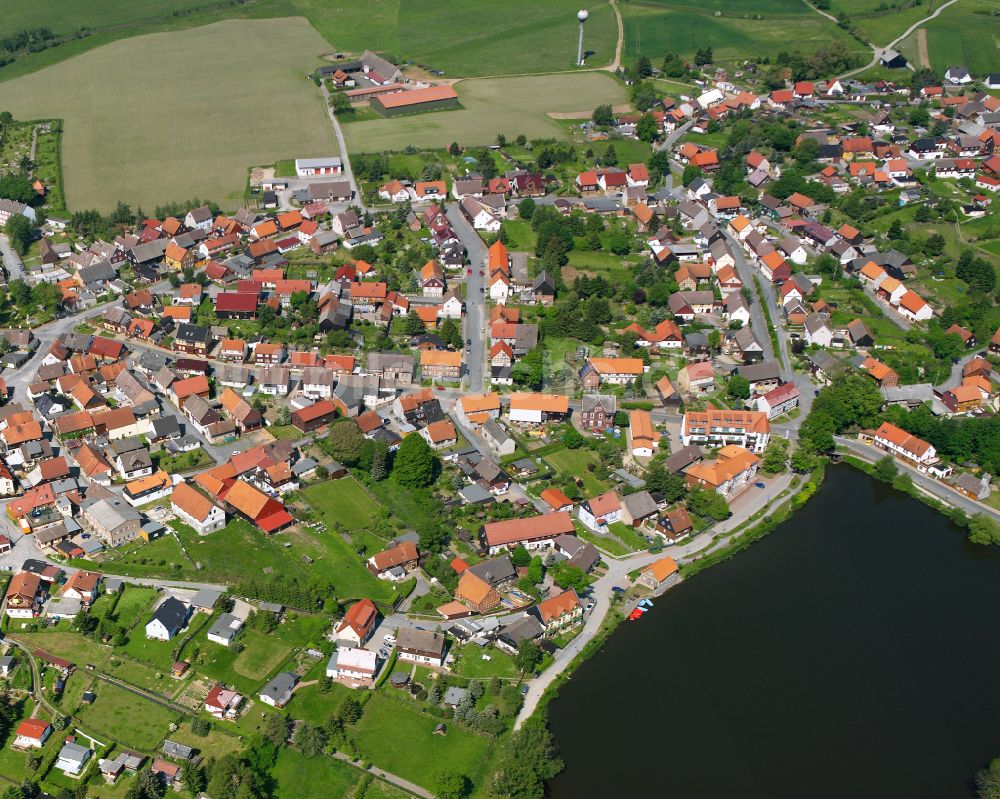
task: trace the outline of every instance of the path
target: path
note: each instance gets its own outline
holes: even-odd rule
[[[917,33],[917,45],[919,61],[922,68],[930,68],[931,64],[929,56],[926,28],[921,28]]]
[[[849,71],[837,76],[838,79],[846,78],[864,71],[877,65],[885,51],[893,49],[902,41],[923,25],[940,15],[945,9],[954,4],[958,0],[947,0],[931,14],[913,23],[905,32],[883,47],[878,47],[873,44],[869,43],[873,51],[873,58],[869,63],[863,66]],[[819,11],[806,0],[806,4],[822,15],[832,19],[829,14]]]
[[[362,196],[354,177],[353,171],[350,162],[345,138],[336,115],[329,102],[330,96],[325,84],[321,82],[320,86],[324,104],[338,142],[343,169],[343,176],[347,179],[354,194],[354,204],[362,211],[366,210]]]
[[[397,775],[374,766],[366,768],[361,761],[355,761],[342,752],[336,751],[331,755],[336,759],[348,764],[362,771],[366,771],[395,786],[423,799],[435,799],[433,794],[419,786]]]
[[[624,40],[624,31],[623,22],[616,0],[610,0],[610,4],[615,15],[617,24],[618,33],[614,59],[609,65],[602,69],[616,74],[621,65],[621,58]]]

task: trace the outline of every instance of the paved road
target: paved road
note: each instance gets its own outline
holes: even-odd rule
[[[9,280],[21,279],[25,279],[26,274],[22,260],[14,251],[11,246],[8,238],[5,234],[0,234],[0,255],[7,273]]]
[[[911,478],[914,484],[951,506],[957,507],[970,516],[984,514],[1000,522],[1000,511],[979,502],[970,499],[947,484],[921,473],[897,459],[897,466],[904,470]],[[873,463],[886,455],[884,451],[855,439],[835,435],[834,439],[837,444],[846,448],[863,459]]]
[[[335,135],[337,139],[344,172],[343,177],[348,180],[356,200],[355,204],[363,210],[365,210],[363,198],[355,179],[348,155],[348,150],[343,132],[335,113],[329,103],[329,94],[325,85],[321,83],[321,89],[323,96],[323,101]]]
[[[482,392],[485,383],[486,345],[486,319],[484,291],[486,283],[485,266],[487,249],[480,236],[461,212],[457,203],[449,203],[444,210],[456,234],[466,249],[472,272],[466,279],[466,309],[465,322],[466,338],[471,340],[471,352],[466,355],[467,367],[466,384],[469,392]]]

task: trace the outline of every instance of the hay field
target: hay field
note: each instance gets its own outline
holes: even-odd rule
[[[567,138],[567,129],[547,116],[548,112],[589,111],[601,103],[619,104],[627,102],[626,91],[605,72],[585,72],[572,74],[466,80],[455,85],[462,106],[461,110],[433,112],[393,118],[349,122],[343,126],[349,150],[354,153],[384,150],[401,150],[410,144],[420,147],[442,148],[455,141],[464,146],[491,144],[499,131],[511,139],[522,133],[529,138],[542,137]]]
[[[184,31],[152,34],[119,41],[0,85],[0,108],[10,110],[16,118],[60,117],[64,120],[63,163],[67,205],[72,210],[93,207],[108,211],[119,200],[150,208],[158,204],[198,196],[216,200],[224,207],[234,207],[244,188],[247,166],[286,158],[336,154],[336,143],[319,94],[312,83],[303,78],[329,46],[303,17],[261,21],[231,20]]]
[[[992,15],[996,5],[990,0],[963,0],[944,10],[941,15],[925,24],[928,52],[932,67],[941,74],[951,65],[966,65],[973,77],[983,78],[987,73],[996,71],[1000,62],[997,51],[1000,44],[1000,17]],[[901,43],[903,52],[917,54],[917,31]]]

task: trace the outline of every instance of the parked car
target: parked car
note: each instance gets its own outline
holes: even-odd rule
[[[760,481],[759,481],[755,483],[755,487],[759,489],[761,489],[765,488],[765,483]]]

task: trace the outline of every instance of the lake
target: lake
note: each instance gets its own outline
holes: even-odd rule
[[[549,707],[550,723],[567,769],[549,785],[552,799],[611,796],[736,797],[747,799],[878,797],[965,799],[974,795],[972,775],[1000,753],[1000,549],[972,546],[945,516],[843,464],[829,468],[823,486],[804,508],[760,543],[670,591],[640,622],[624,622],[595,657],[583,664]]]

